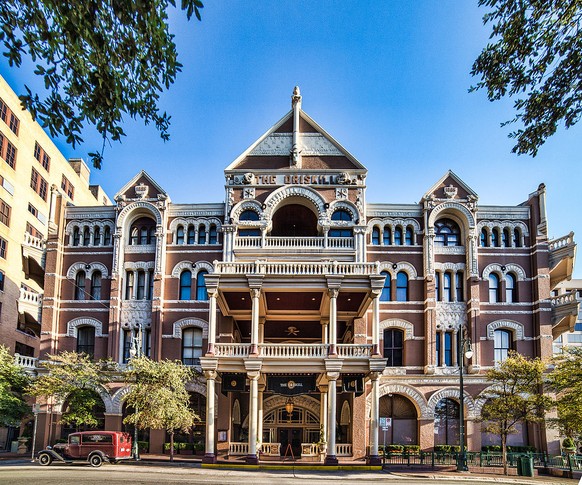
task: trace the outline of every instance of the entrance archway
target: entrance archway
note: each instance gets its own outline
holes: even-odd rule
[[[411,444],[418,444],[418,417],[416,408],[411,400],[404,396],[399,394],[388,394],[381,397],[379,403],[379,414],[381,418],[389,418],[389,426],[385,433],[381,428],[379,431],[379,442],[386,444],[400,444],[404,445]]]
[[[318,236],[317,221],[317,217],[315,213],[306,206],[299,204],[289,204],[281,207],[273,214],[271,236],[292,237],[314,237]]]

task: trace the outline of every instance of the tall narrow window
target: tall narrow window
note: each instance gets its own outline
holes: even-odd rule
[[[517,297],[516,278],[513,273],[507,273],[505,277],[506,287],[506,303],[512,303],[517,302]]]
[[[148,273],[148,283],[149,281],[148,288],[148,293],[147,297],[148,301],[153,299],[154,285],[154,270],[149,268]]]
[[[80,232],[79,227],[75,226],[73,230],[73,237],[72,235],[73,241],[73,246],[79,246],[80,242]]]
[[[187,238],[187,244],[195,244],[195,228],[193,225],[189,225],[188,227]]]
[[[102,275],[100,271],[94,271],[91,277],[91,300],[101,300],[101,285]]]
[[[180,226],[177,227],[176,236],[176,244],[183,244],[184,242],[184,227],[180,225]]]
[[[508,356],[509,351],[512,349],[512,335],[510,331],[503,329],[498,329],[494,331],[494,359],[495,363],[499,363],[504,361]]]
[[[215,225],[211,225],[209,231],[209,244],[217,244],[217,229]]]
[[[140,240],[139,244],[141,245],[145,245],[149,244],[148,238],[149,240],[148,233],[148,228],[144,226],[143,225],[140,229]]]
[[[503,247],[511,247],[511,240],[510,233],[508,228],[504,228],[502,234],[502,242]]]
[[[441,273],[439,272],[435,272],[435,295],[436,301],[441,301],[442,297],[441,296],[441,287],[440,283]]]
[[[130,357],[130,353],[131,345],[132,341],[131,330],[127,329],[123,329],[123,357],[122,361],[124,364],[129,362]]]
[[[408,227],[407,226],[405,233],[405,244],[408,245],[413,245],[413,232],[412,228]]]
[[[456,301],[459,302],[463,302],[464,300],[464,280],[463,282],[464,277],[463,272],[458,271],[455,275],[455,281]]]
[[[126,290],[125,299],[128,300],[133,299],[134,276],[134,273],[131,271],[127,271],[126,274]]]
[[[148,357],[152,356],[151,355],[151,328],[148,328],[144,330],[143,338],[144,342],[144,355]]]
[[[11,207],[4,201],[0,199],[0,222],[7,226],[11,225],[10,224],[11,211]]]
[[[100,244],[101,234],[101,230],[99,226],[95,226],[94,228],[93,235],[93,242],[94,246],[96,246]]]
[[[75,300],[85,300],[85,287],[86,273],[83,271],[79,271],[76,276],[75,283]]]
[[[500,293],[499,295],[500,287],[499,282],[500,282],[498,274],[492,273],[489,276],[489,303],[496,303],[500,301]]]
[[[442,355],[441,348],[441,333],[437,331],[436,336],[436,343],[435,341],[436,346],[435,350],[436,362],[436,366],[440,366],[442,365],[441,360]]]
[[[8,241],[1,237],[0,238],[0,258],[6,259],[7,255],[7,253]]]
[[[443,353],[444,361],[444,365],[448,366],[452,366],[453,359],[452,348],[452,339],[453,335],[452,332],[444,332],[444,346]]]
[[[443,398],[435,405],[434,416],[435,437],[434,441],[435,445],[458,445],[460,437],[459,430],[459,424],[460,408],[459,403],[449,398]]]
[[[491,236],[491,245],[494,247],[499,247],[500,245],[499,230],[496,228],[495,227],[492,231]]]
[[[191,300],[191,291],[192,275],[189,270],[186,270],[181,273],[180,278],[179,300]]]
[[[396,292],[396,301],[408,301],[408,275],[404,272],[398,272],[396,280],[397,285]]]
[[[130,245],[138,245],[139,231],[137,227],[133,227],[131,231],[130,241]]]
[[[383,231],[383,245],[391,245],[391,228],[389,227],[385,227]]]
[[[513,236],[514,246],[517,247],[521,247],[521,234],[519,230],[520,229],[515,228],[513,232]]]
[[[480,235],[480,243],[481,247],[487,247],[488,245],[488,237],[487,230],[484,226],[484,228],[482,228]]]
[[[94,356],[95,334],[95,327],[91,326],[85,326],[77,328],[77,353],[83,353],[87,355],[91,358],[95,357]]]
[[[182,330],[182,363],[185,365],[199,365],[202,352],[202,330],[198,328],[187,328]]]
[[[111,230],[109,226],[105,226],[104,233],[104,245],[110,245],[111,243]]]
[[[208,295],[205,281],[205,277],[208,272],[206,271],[201,271],[197,273],[196,284],[196,300],[204,301],[208,300]]]
[[[384,356],[387,360],[387,367],[403,366],[403,334],[402,330],[396,329],[386,329],[384,332]]]
[[[206,245],[206,231],[205,226],[200,225],[202,226],[199,227],[198,244]]]
[[[148,235],[148,244],[156,244],[156,238],[155,234],[156,228],[157,227],[153,226],[149,228]]]
[[[402,228],[398,226],[398,227],[395,228],[394,233],[394,244],[397,245],[401,245],[403,244],[402,233]]]
[[[380,243],[380,233],[379,228],[375,227],[373,227],[372,232],[372,241],[371,239],[372,245],[379,245]]]
[[[380,296],[380,301],[391,301],[391,276],[389,272],[385,271],[384,271],[380,274],[385,276],[385,279],[383,288],[382,292]]]
[[[443,276],[443,301],[447,302],[451,302],[452,300],[451,276],[450,272],[445,272]]]
[[[88,226],[85,226],[83,232],[83,246],[89,246],[90,242],[90,230]]]
[[[140,300],[144,299],[145,295],[145,271],[141,270],[139,272],[138,270],[137,287],[137,299]]]

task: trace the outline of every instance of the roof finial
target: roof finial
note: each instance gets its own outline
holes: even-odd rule
[[[294,108],[297,103],[300,110],[301,108],[301,103],[302,97],[300,93],[300,90],[298,86],[295,86],[293,91],[292,100],[292,108],[293,106]]]

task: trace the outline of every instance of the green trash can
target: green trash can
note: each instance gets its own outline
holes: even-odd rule
[[[521,457],[521,470],[522,472],[521,476],[532,477],[534,476],[534,472],[533,457],[532,457],[528,455],[526,456]]]
[[[523,476],[523,472],[522,457],[518,455],[516,463],[517,467],[517,475],[519,476]]]

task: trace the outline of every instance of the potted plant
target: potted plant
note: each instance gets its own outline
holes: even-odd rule
[[[574,454],[576,449],[574,440],[570,437],[567,437],[563,440],[562,445],[562,449],[565,453],[570,454]]]
[[[324,431],[323,425],[320,426],[319,440],[317,444],[318,446],[318,453],[323,456],[327,453],[327,443]]]

